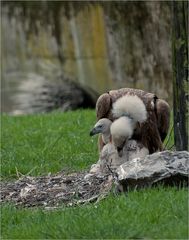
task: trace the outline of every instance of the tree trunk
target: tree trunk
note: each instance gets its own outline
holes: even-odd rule
[[[172,5],[173,18],[172,27],[173,33],[172,37],[173,57],[173,90],[174,98],[173,102],[174,116],[174,137],[176,148],[176,150],[188,150],[188,122],[189,118],[188,111],[189,104],[188,83],[188,1],[173,1]]]

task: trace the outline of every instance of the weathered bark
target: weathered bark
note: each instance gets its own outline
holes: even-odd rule
[[[173,102],[174,108],[174,131],[176,150],[188,150],[188,119],[189,121],[188,112],[189,99],[188,90],[188,32],[188,2],[181,1],[181,2],[177,1],[173,1],[172,12],[173,10],[173,20],[172,24],[173,32],[172,38],[173,50],[173,88],[174,98]]]

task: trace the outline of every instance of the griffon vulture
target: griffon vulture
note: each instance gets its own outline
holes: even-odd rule
[[[113,111],[112,109],[113,116],[117,119],[113,122],[106,118],[101,119],[97,122],[92,130],[91,129],[90,135],[94,135],[100,133],[102,134],[102,140],[104,144],[106,144],[112,140],[113,143],[119,154],[121,154],[123,147],[126,143],[132,137],[134,130],[136,127],[137,123],[141,123],[145,121],[147,118],[147,112],[144,104],[142,100],[137,96],[125,95],[117,100],[113,105]]]
[[[112,121],[116,120],[117,118],[113,113],[113,104],[116,103],[119,98],[126,95],[134,95],[139,97],[143,102],[146,108],[147,112],[147,119],[142,123],[137,123],[132,135],[132,139],[140,142],[148,149],[150,154],[155,152],[159,150],[161,151],[163,147],[162,144],[168,132],[169,126],[170,113],[170,109],[168,103],[163,100],[158,98],[155,94],[149,93],[142,90],[129,88],[124,88],[117,90],[112,90],[108,92],[101,95],[98,99],[96,105],[96,110],[97,120],[100,120],[102,118],[107,118]],[[99,148],[102,149],[104,143],[101,137],[99,139]]]

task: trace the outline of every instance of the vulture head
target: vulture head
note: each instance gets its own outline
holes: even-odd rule
[[[98,121],[90,132],[90,136],[91,136],[101,133],[102,135],[103,141],[106,145],[109,141],[110,143],[110,139],[111,135],[110,132],[110,127],[112,123],[112,121],[110,121],[110,120],[106,118],[103,118]]]

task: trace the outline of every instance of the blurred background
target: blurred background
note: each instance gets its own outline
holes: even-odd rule
[[[76,109],[82,107],[94,107],[97,98],[100,94],[109,90],[124,87],[137,88],[156,93],[158,97],[165,99],[171,104],[172,98],[171,42],[171,7],[169,2],[157,1],[144,1],[140,2],[132,1],[101,2],[97,1],[74,2],[70,1],[64,2],[44,1],[3,1],[1,7],[1,76],[2,80],[1,87],[1,112],[11,112],[17,114],[24,113],[47,112],[59,107],[63,110]]]

